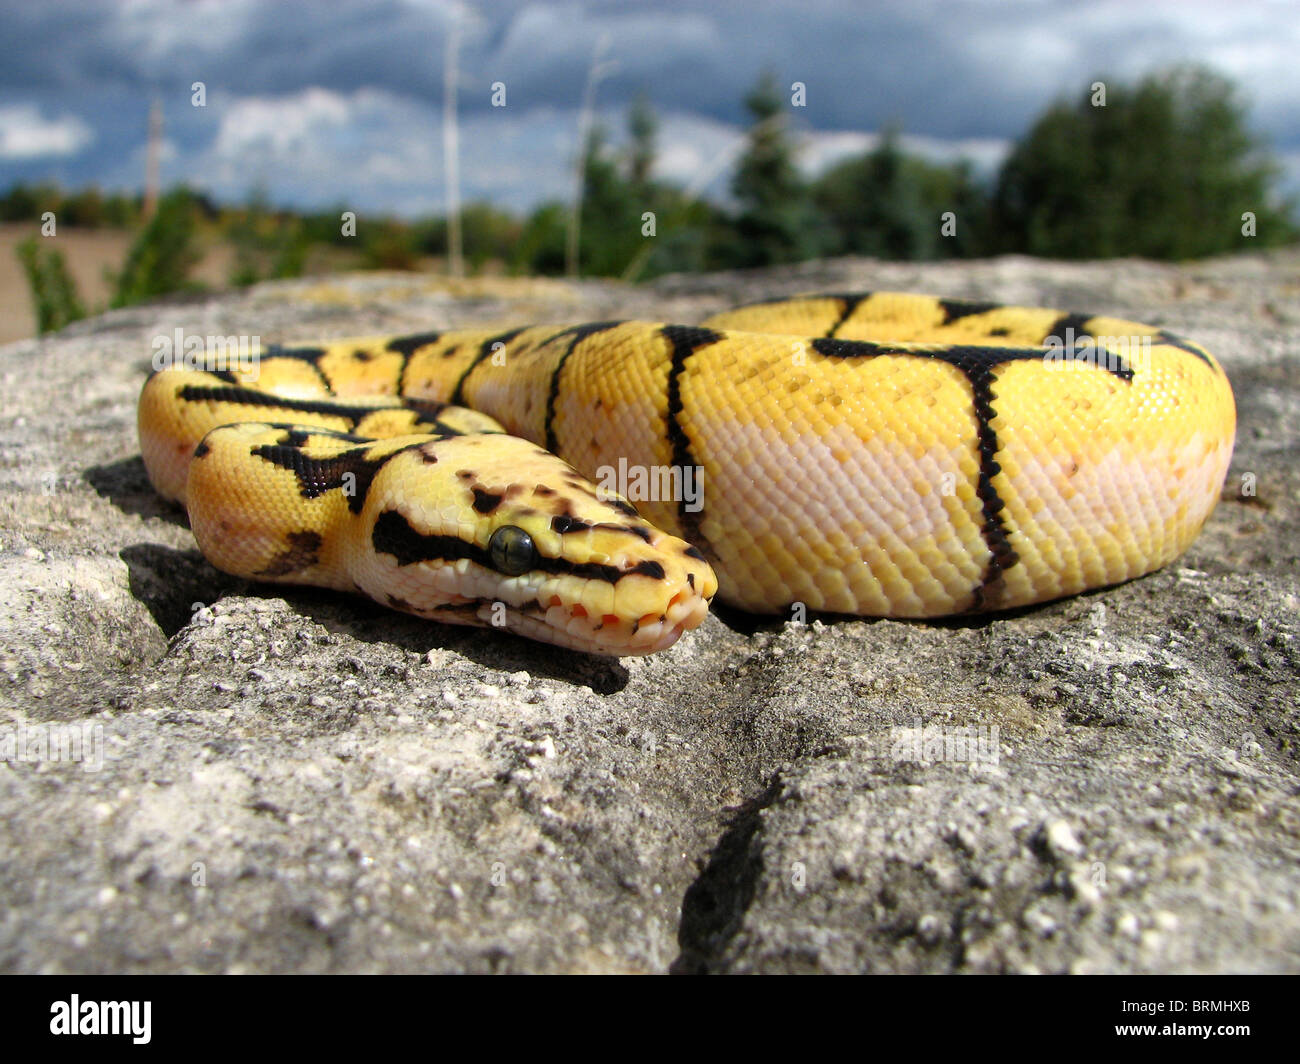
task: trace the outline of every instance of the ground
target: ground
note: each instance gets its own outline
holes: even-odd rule
[[[645,286],[368,275],[285,283],[114,312],[47,338],[0,347],[0,746],[74,724],[87,741],[81,763],[33,757],[0,761],[0,970],[25,972],[626,971],[1117,972],[1300,971],[1297,492],[1300,482],[1300,254],[1293,252],[1170,266],[1133,261],[1063,264],[1017,258],[922,266],[843,260],[755,273],[669,278]],[[1201,341],[1225,363],[1240,409],[1237,449],[1222,501],[1190,553],[1165,570],[1122,586],[1008,615],[933,623],[823,618],[799,626],[718,612],[666,654],[617,662],[571,654],[495,632],[437,626],[336,594],[267,589],[218,575],[197,553],[183,516],[152,496],[137,452],[133,411],[155,335],[186,331],[295,339],[480,324],[642,317],[690,322],[743,300],[801,291],[891,288],[1108,313],[1163,325]],[[979,757],[905,743],[914,727],[979,728]]]

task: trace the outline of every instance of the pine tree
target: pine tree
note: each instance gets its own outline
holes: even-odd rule
[[[1093,88],[1074,104],[1062,101],[1052,106],[1020,141],[1002,167],[994,197],[994,226],[1004,250],[1065,257],[1102,257],[1126,255],[1180,259],[1286,242],[1297,236],[1288,208],[1272,195],[1277,168],[1247,127],[1245,112],[1230,81],[1201,67],[1181,67],[1146,78],[1134,88],[1106,82],[1104,106]],[[1245,236],[1243,214],[1254,217],[1256,237]]]
[[[752,267],[803,260],[817,255],[820,232],[807,185],[798,173],[785,122],[783,99],[774,76],[766,72],[744,102],[752,118],[747,151],[739,163],[732,185],[739,209],[719,251],[723,261],[731,266]]]

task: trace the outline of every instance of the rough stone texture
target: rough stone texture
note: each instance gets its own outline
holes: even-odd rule
[[[1297,786],[1297,488],[1300,483],[1300,255],[1288,252],[1173,267],[1130,261],[1070,265],[1017,259],[920,267],[847,260],[763,273],[669,279],[636,289],[596,283],[462,282],[386,274],[286,284],[111,313],[45,340],[0,348],[0,744],[54,725],[84,725],[103,740],[103,767],[41,759],[0,763],[0,969],[8,971],[1294,971],[1300,968],[1300,790]],[[1236,389],[1241,425],[1225,498],[1190,553],[1169,569],[1128,585],[1010,615],[933,624],[834,619],[790,626],[719,614],[665,655],[619,662],[582,657],[490,632],[430,625],[342,595],[257,588],[217,574],[198,556],[182,516],[152,497],[135,444],[134,407],[154,336],[176,329],[291,339],[485,323],[639,316],[690,321],[742,300],[806,290],[876,287],[1102,311],[1166,325],[1202,341],[1222,358]],[[899,730],[912,725],[999,728],[982,761],[900,760]]]

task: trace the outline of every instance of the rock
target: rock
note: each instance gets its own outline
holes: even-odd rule
[[[1282,252],[1173,267],[1133,261],[1065,264],[1018,259],[913,266],[844,259],[764,272],[666,278],[643,287],[373,274],[292,282],[109,313],[48,338],[0,348],[0,548],[6,587],[0,608],[0,854],[0,967],[19,972],[630,971],[1293,971],[1300,968],[1296,545],[1300,434],[1295,299],[1300,256]],[[1228,368],[1240,410],[1238,445],[1223,502],[1188,555],[1166,570],[1127,585],[1009,615],[924,623],[823,618],[801,626],[719,612],[667,654],[618,662],[582,657],[492,632],[436,626],[334,593],[261,588],[219,575],[197,553],[182,516],[152,495],[137,453],[133,413],[154,337],[175,330],[297,339],[490,323],[644,317],[692,322],[735,302],[805,290],[876,287],[1100,311],[1165,325],[1207,344]],[[963,741],[912,759],[907,735],[916,728]]]

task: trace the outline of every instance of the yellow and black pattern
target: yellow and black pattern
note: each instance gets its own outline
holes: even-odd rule
[[[1186,549],[1214,507],[1231,457],[1236,414],[1227,378],[1207,351],[1158,328],[1118,319],[895,293],[854,293],[799,297],[741,307],[693,327],[631,321],[448,332],[267,349],[248,375],[169,370],[149,379],[140,404],[141,447],[158,490],[188,502],[203,549],[223,569],[261,578],[357,587],[390,605],[465,623],[481,623],[493,604],[531,618],[504,622],[525,634],[614,654],[658,649],[701,620],[716,578],[721,598],[751,612],[780,612],[794,603],[842,613],[922,617],[1024,605],[1131,578],[1161,566]],[[416,571],[443,599],[413,592],[405,578]],[[259,484],[256,498],[234,485]]]

